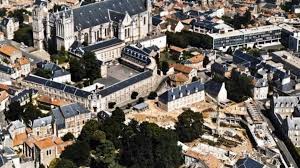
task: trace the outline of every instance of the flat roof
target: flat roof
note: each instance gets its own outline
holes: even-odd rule
[[[267,31],[279,30],[283,28],[280,27],[275,25],[268,25],[266,26],[262,26],[253,28],[243,29],[235,30],[230,32],[222,33],[214,33],[210,34],[208,33],[209,36],[215,39],[222,38],[224,38],[229,37],[242,35],[249,34],[259,33]]]
[[[282,61],[287,63],[295,67],[296,68],[300,69],[300,58],[285,50],[281,51],[279,51],[273,52],[274,55],[280,57],[280,58]]]

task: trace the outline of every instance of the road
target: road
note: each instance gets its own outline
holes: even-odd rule
[[[298,167],[295,161],[285,144],[285,143],[274,134],[272,133],[273,136],[277,144],[277,145],[279,148],[286,161],[289,165],[293,165],[295,167],[293,168],[298,168]],[[262,115],[263,118],[266,123],[267,121],[268,127],[272,130],[270,131],[274,132],[276,131],[271,121],[266,116]],[[262,104],[258,103],[259,105],[260,110],[263,109],[265,109]]]

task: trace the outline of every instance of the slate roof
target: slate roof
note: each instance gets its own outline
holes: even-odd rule
[[[152,72],[151,70],[147,70],[145,71],[140,73],[135,76],[132,77],[128,79],[112,85],[103,89],[96,93],[99,94],[103,97],[104,97],[110,94],[125,88],[138,82],[148,78],[152,76]]]
[[[34,95],[38,93],[38,90],[32,89],[27,89],[23,90],[23,91],[19,93],[15,96],[11,98],[11,102],[17,102],[15,101],[21,102],[25,100],[30,98],[30,95]]]
[[[247,67],[251,66],[255,66],[261,63],[261,60],[255,57],[248,54],[244,53],[240,50],[236,50],[233,55],[233,61],[235,64],[239,64],[243,65]]]
[[[15,72],[15,70],[13,68],[6,66],[2,64],[0,64],[0,71],[7,74],[14,74]]]
[[[164,104],[168,104],[167,103],[175,100],[181,97],[181,93],[183,98],[184,97],[190,94],[193,94],[200,91],[204,90],[204,83],[203,85],[200,81],[196,81],[189,84],[184,85],[174,88],[171,89],[165,92],[161,95],[159,97],[159,101],[163,102]]]
[[[211,80],[205,83],[205,91],[209,94],[213,96],[217,96],[219,93],[221,89],[222,85],[222,83],[216,82],[212,80]]]
[[[157,26],[161,23],[162,23],[162,20],[160,18],[156,17],[152,17],[152,25]]]
[[[206,29],[215,31],[218,30],[214,27],[217,25],[218,25],[218,24],[211,21],[207,20],[194,19],[192,22],[192,25],[198,27],[206,28]]]
[[[127,12],[130,16],[138,14],[146,11],[145,0],[107,0],[99,2],[93,3],[73,9],[74,22],[74,26],[75,30],[84,29],[106,23],[110,22],[110,18],[112,16],[114,17],[112,19],[114,19],[115,13],[114,14],[110,16],[110,14],[109,10],[115,11],[124,14]],[[118,18],[120,18],[120,15],[118,15]]]
[[[248,158],[240,159],[236,162],[236,167],[239,168],[263,168],[264,166],[264,165],[256,161],[251,158],[247,157]]]
[[[24,78],[24,81],[26,81],[39,84],[42,85],[53,88],[72,94],[73,94],[79,97],[88,98],[88,96],[92,94],[92,93],[85,91],[82,90],[78,88],[68,85],[56,82],[40,77],[31,74]]]
[[[53,118],[55,122],[55,123],[58,127],[58,129],[66,128],[65,127],[65,119],[81,114],[86,113],[87,113],[91,112],[78,103],[73,103],[71,104],[70,104],[58,107],[54,109],[52,109]]]
[[[115,22],[119,22],[118,23],[123,21],[126,15],[126,14],[118,12],[112,10],[108,10],[109,12],[110,19]]]
[[[222,74],[223,74],[228,71],[228,67],[225,63],[221,64],[223,63],[214,62],[211,66],[211,70],[212,72],[216,72]]]
[[[51,71],[52,75],[52,78],[54,78],[62,76],[69,75],[70,73],[57,65],[53,63],[45,61],[41,61],[43,62],[38,62],[37,65],[38,68]]]
[[[95,44],[84,47],[83,48],[84,51],[88,51],[90,52],[107,48],[113,46],[118,45],[122,43],[123,43],[123,41],[117,38],[113,38],[111,39],[102,41],[95,43]]]
[[[7,17],[3,18],[3,20],[1,21],[1,25],[5,27],[6,27],[10,20],[13,20],[13,18],[8,18]]]
[[[299,101],[297,97],[295,96],[273,96],[272,102],[273,104],[273,106],[278,107],[287,106],[291,107],[295,107],[298,103]]]
[[[51,124],[52,120],[52,116],[46,116],[48,117],[39,118],[34,120],[33,123],[32,128],[40,127],[45,126]]]
[[[40,6],[47,6],[48,1],[46,0],[35,0],[34,4]]]
[[[149,53],[146,53],[149,51],[145,50],[132,46],[125,46],[127,47],[123,48],[122,53],[123,54],[145,64],[148,65],[152,62],[151,61],[149,57]]]

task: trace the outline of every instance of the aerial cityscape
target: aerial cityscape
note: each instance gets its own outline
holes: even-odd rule
[[[250,168],[300,168],[300,0],[0,0],[0,168]]]

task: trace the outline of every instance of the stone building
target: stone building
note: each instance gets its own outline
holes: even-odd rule
[[[161,95],[158,97],[159,101],[159,107],[166,111],[171,111],[182,108],[183,107],[188,107],[188,106],[201,101],[205,100],[205,96],[204,85],[198,81],[192,83],[174,88],[171,89],[165,92]]]
[[[114,0],[107,0],[105,1],[97,2],[72,9],[66,8],[59,12],[48,13],[47,7],[48,3],[45,1],[40,1],[36,3],[33,12],[33,26],[34,46],[39,49],[43,49],[43,44],[51,43],[53,48],[60,50],[63,46],[67,51],[75,41],[87,44],[93,44],[99,41],[115,37],[126,42],[138,41],[148,36],[152,28],[152,21],[151,12],[152,8],[150,0],[128,0],[124,1]]]
[[[85,123],[91,119],[91,112],[79,104],[78,103],[74,103],[72,104],[64,105],[56,108],[52,110],[54,124],[53,125],[55,132],[56,130],[55,134],[59,137],[63,137],[66,133],[70,132],[71,133],[76,137],[78,137],[80,133],[82,128],[85,124]]]
[[[18,30],[19,28],[19,22],[17,21],[13,18],[7,18],[7,17],[3,19],[0,24],[1,29],[7,39],[12,40],[14,37],[14,32]]]
[[[295,96],[273,96],[273,99],[271,99],[271,108],[273,111],[275,115],[280,115],[281,119],[285,119],[286,117],[290,117],[294,112],[297,105],[299,101],[297,97]]]

